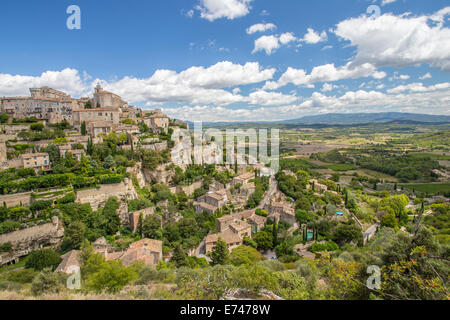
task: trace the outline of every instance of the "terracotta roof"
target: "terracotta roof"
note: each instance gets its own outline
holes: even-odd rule
[[[252,216],[255,212],[256,211],[252,209],[250,210],[246,210],[238,213],[240,216],[246,219]]]
[[[267,221],[267,217],[265,217],[254,214],[248,218],[248,220],[258,225],[262,225],[266,223]]]
[[[247,222],[239,220],[236,220],[229,225],[238,232],[246,229],[251,227]]]
[[[196,205],[201,207],[201,208],[213,211],[216,211],[218,208],[205,202],[198,202],[194,203],[194,207]]]
[[[251,179],[255,177],[255,174],[252,172],[247,172],[245,173],[240,175],[236,177],[235,178],[243,180]]]
[[[242,242],[242,239],[236,234],[230,230],[229,229],[225,231],[220,233],[208,235],[205,239],[205,243],[214,243],[218,241],[218,238],[222,238],[227,244]]]
[[[135,242],[131,244],[128,250],[146,249],[151,251],[154,252],[162,253],[162,241],[158,240],[148,239],[142,239],[142,240]]]
[[[224,195],[222,194],[218,194],[218,192],[210,192],[212,193],[207,193],[206,196],[209,197],[213,198],[214,199],[219,200],[219,201],[224,199]]]

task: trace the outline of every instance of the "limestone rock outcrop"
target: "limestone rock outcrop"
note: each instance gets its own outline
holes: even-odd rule
[[[5,234],[0,235],[0,245],[6,243],[11,243],[12,247],[12,252],[0,256],[0,265],[14,261],[18,258],[24,256],[37,249],[45,245],[54,245],[60,243],[60,242],[64,235],[64,229],[57,216],[54,216],[51,223],[39,225]]]

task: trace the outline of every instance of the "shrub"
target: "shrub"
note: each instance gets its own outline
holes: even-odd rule
[[[11,242],[6,242],[8,243],[4,243],[0,245],[0,253],[5,252],[11,252],[12,248],[12,246]]]
[[[14,282],[8,281],[1,281],[0,284],[0,291],[18,291],[22,289],[22,286],[19,284]]]
[[[138,277],[132,268],[123,266],[121,261],[109,261],[101,264],[97,272],[96,272],[89,277],[88,282],[88,288],[97,292],[101,292],[105,290],[110,293],[116,293],[120,291],[123,287]]]
[[[8,280],[14,282],[22,284],[31,283],[36,275],[37,275],[37,272],[32,269],[24,269],[20,270],[14,271],[8,274]]]
[[[56,293],[60,291],[62,284],[61,278],[58,274],[53,272],[51,268],[47,268],[42,271],[33,279],[31,289],[31,293],[35,296],[41,295],[45,293]]]
[[[30,210],[34,211],[38,211],[46,209],[52,206],[53,203],[52,200],[38,200],[31,203],[30,208]]]
[[[233,249],[230,256],[230,260],[233,265],[237,266],[247,264],[255,264],[263,259],[262,255],[255,249],[251,247],[245,246],[240,246],[234,249]]]
[[[26,262],[25,267],[27,268],[31,268],[35,270],[40,271],[46,268],[50,268],[50,270],[54,270],[60,263],[61,259],[58,253],[52,249],[41,249],[32,252],[29,256]]]
[[[74,192],[70,192],[63,197],[57,200],[57,203],[60,204],[65,204],[75,202],[76,198],[76,197]]]
[[[259,263],[257,264],[265,267],[273,271],[283,271],[286,269],[283,263],[280,262],[275,260],[265,260],[258,262]]]

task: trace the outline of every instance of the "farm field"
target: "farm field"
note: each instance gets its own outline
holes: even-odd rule
[[[430,194],[435,194],[439,192],[450,192],[450,183],[445,183],[441,184],[412,184],[400,185],[404,187],[411,190],[414,189],[414,190]]]

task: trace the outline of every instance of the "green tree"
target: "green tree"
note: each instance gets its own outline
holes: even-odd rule
[[[142,233],[144,237],[152,239],[162,239],[161,219],[154,215],[149,215],[145,217],[145,218],[142,225]]]
[[[85,136],[87,133],[86,127],[86,123],[84,120],[81,125],[81,126],[80,130],[82,135]]]
[[[335,229],[333,235],[333,241],[341,245],[345,243],[349,243],[351,242],[358,243],[363,240],[362,239],[362,231],[360,227],[354,224],[339,224]]]
[[[266,251],[273,248],[273,235],[265,231],[261,231],[261,232],[256,233],[253,238],[253,239],[257,244],[257,249],[261,251]]]
[[[8,114],[4,113],[0,113],[0,123],[5,124],[3,123],[7,123],[10,117]]]
[[[117,211],[119,207],[119,200],[115,197],[110,197],[106,203],[104,208],[103,209],[103,215],[106,219],[106,223],[105,230],[108,235],[112,235],[116,233],[119,229],[121,224],[119,215]]]
[[[119,292],[122,288],[137,278],[137,274],[131,267],[127,267],[123,266],[122,262],[120,261],[111,261],[105,262],[101,264],[99,270],[90,276],[88,280],[88,288],[99,293],[105,290],[110,293],[115,293]]]
[[[182,249],[181,245],[177,245],[174,250],[173,253],[172,258],[171,256],[170,262],[173,262],[177,268],[181,267],[188,266],[188,261],[187,256],[183,249]]]
[[[61,245],[61,248],[63,251],[76,250],[80,249],[80,247],[84,239],[86,231],[86,227],[83,222],[79,221],[73,221],[69,226],[65,228],[65,233],[63,241]]]
[[[386,227],[391,227],[389,228],[397,229],[398,227],[398,223],[397,221],[394,213],[387,213],[381,217],[381,226]]]
[[[233,265],[237,266],[245,264],[255,264],[262,260],[263,256],[254,248],[247,246],[242,245],[232,250],[232,251],[230,255],[230,260]]]
[[[114,168],[116,165],[116,163],[113,156],[111,155],[110,155],[106,157],[104,161],[104,167],[107,169]]]
[[[33,279],[31,287],[31,293],[35,296],[39,296],[46,293],[56,293],[60,291],[62,287],[62,283],[59,275],[53,272],[51,268],[45,268]]]
[[[209,255],[212,261],[211,262],[212,265],[224,265],[229,263],[230,255],[229,251],[228,246],[225,241],[221,238],[218,238],[218,240],[213,250]]]
[[[29,255],[25,265],[26,268],[32,268],[35,270],[40,271],[46,268],[49,268],[53,270],[60,264],[61,260],[60,256],[55,250],[51,249],[41,249],[34,251]]]

